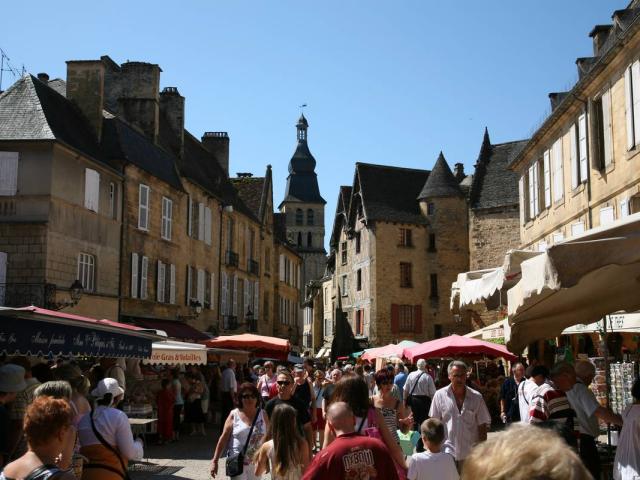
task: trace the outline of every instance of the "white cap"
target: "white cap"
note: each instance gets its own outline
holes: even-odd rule
[[[97,399],[102,399],[106,394],[110,393],[113,398],[124,394],[124,390],[120,387],[116,379],[112,378],[105,378],[99,381],[95,389],[91,392],[91,396]]]

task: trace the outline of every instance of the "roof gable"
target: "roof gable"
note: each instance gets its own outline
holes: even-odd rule
[[[420,200],[428,198],[440,197],[463,196],[463,194],[456,179],[451,170],[442,152],[440,152],[435,164],[422,189],[416,198]]]

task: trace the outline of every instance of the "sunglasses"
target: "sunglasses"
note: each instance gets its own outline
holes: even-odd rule
[[[242,399],[256,399],[257,397],[255,395],[251,394],[244,394],[239,397]]]
[[[286,386],[291,385],[291,382],[289,381],[277,381],[277,385],[282,386]]]

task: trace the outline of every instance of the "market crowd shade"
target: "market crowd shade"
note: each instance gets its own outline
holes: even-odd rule
[[[408,360],[415,363],[418,359],[463,357],[468,356],[481,355],[493,358],[503,358],[507,360],[513,361],[517,360],[517,356],[510,352],[505,346],[472,338],[465,337],[457,335],[452,335],[442,338],[426,342],[409,348],[405,348],[403,354]]]

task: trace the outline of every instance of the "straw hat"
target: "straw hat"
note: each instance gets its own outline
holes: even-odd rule
[[[0,367],[0,392],[9,393],[21,392],[26,389],[27,385],[24,379],[25,373],[25,369],[21,366],[13,364],[7,364]]]
[[[119,385],[116,379],[110,378],[105,378],[99,381],[95,389],[91,392],[91,396],[97,399],[101,399],[107,394],[111,394],[113,398],[114,398],[125,393],[123,389]]]

